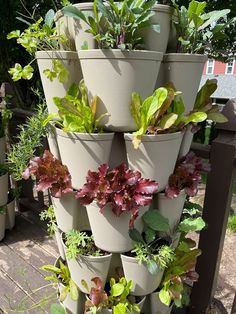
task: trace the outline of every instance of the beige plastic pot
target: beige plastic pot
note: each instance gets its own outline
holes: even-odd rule
[[[75,198],[75,191],[70,193],[65,194],[60,198],[51,197],[55,213],[58,226],[59,227],[61,231],[66,232],[72,229],[81,230],[90,230],[90,226],[89,223],[86,209],[84,206],[80,205],[79,201]]]
[[[67,165],[72,178],[72,184],[73,188],[77,189],[81,188],[86,181],[86,177],[89,170],[96,171],[101,164],[109,162],[110,154],[114,133],[98,133],[100,134],[77,133],[65,132],[56,127],[56,129],[58,146],[61,158],[63,164]]]
[[[119,217],[115,216],[109,204],[105,207],[102,214],[97,204],[94,202],[86,206],[88,214],[90,224],[96,246],[102,250],[114,253],[119,253],[128,251],[132,249],[133,245],[128,233],[129,227],[129,221],[131,216],[131,212],[126,212],[122,213]],[[134,223],[135,228],[142,232],[143,228],[143,223],[141,217],[149,208],[148,205],[139,209],[139,215]]]
[[[184,133],[184,135],[181,144],[179,153],[178,158],[179,159],[187,155],[190,150],[194,134],[194,133],[191,132],[192,125],[188,125]]]
[[[150,27],[146,28],[143,33],[144,40],[145,46],[147,50],[156,51],[164,53],[166,53],[167,45],[169,37],[171,21],[171,7],[167,5],[157,4],[151,9],[156,13],[151,17],[150,22],[153,24],[159,24],[160,26],[160,33],[159,33],[155,31]]]
[[[205,62],[206,62],[207,58],[205,55],[193,54],[169,53],[164,55],[163,62],[163,70],[160,77],[157,80],[157,87],[162,86],[169,82],[173,83],[177,90],[181,91],[184,101],[186,109],[186,113],[190,112],[193,108],[197,92],[198,91]]]
[[[38,63],[39,70],[44,92],[49,113],[57,113],[58,109],[55,105],[53,101],[53,97],[57,96],[58,97],[64,97],[69,87],[74,83],[78,84],[82,78],[82,74],[79,60],[76,52],[66,51],[38,51],[36,54],[37,63]],[[52,69],[52,64],[53,60],[58,60],[62,62],[62,63],[69,72],[69,78],[65,83],[61,83],[57,78],[51,81],[47,78],[43,72],[47,69]]]
[[[121,258],[119,253],[112,253],[112,256],[108,273],[108,278],[114,278],[118,280],[119,278],[119,274],[123,273],[122,272],[122,265]]]
[[[133,283],[132,294],[136,296],[141,296],[150,294],[158,288],[162,279],[163,273],[164,271],[160,270],[156,275],[153,275],[149,272],[147,267],[143,264],[139,264],[136,258],[127,256],[122,254],[121,253],[121,258],[124,271],[125,278],[128,280],[132,280]]]
[[[133,131],[138,129],[130,110],[131,96],[133,92],[138,92],[143,99],[152,94],[155,86],[160,64],[163,54],[151,51],[122,51],[114,49],[100,50],[82,50],[78,52],[84,79],[89,92],[90,98],[96,95],[99,97],[97,107],[97,116],[108,112],[110,116],[104,118],[100,121],[100,125],[108,130],[121,132],[128,131]]]
[[[5,136],[3,137],[1,137],[0,140],[0,165],[2,162],[3,164],[5,160],[6,146],[6,140]]]
[[[56,159],[61,160],[60,154],[57,141],[57,136],[55,128],[52,124],[49,124],[49,131],[47,137],[49,147],[50,151],[55,157]]]
[[[15,210],[16,204],[16,200],[15,198],[11,200],[7,203],[6,220],[6,229],[10,229],[11,231],[15,225]]]
[[[0,213],[0,242],[5,236],[5,231],[6,227],[5,229],[6,223],[6,213]]]
[[[133,138],[133,135],[127,133],[124,135],[125,139],[128,162],[128,164],[131,169],[138,170],[141,172],[143,177],[157,181],[159,186],[158,191],[161,192],[167,185],[169,176],[173,173],[176,161],[178,156],[183,134],[182,132],[178,132],[174,133],[153,135],[146,135],[142,136],[142,140],[140,145],[138,149],[134,149],[132,142]]]
[[[64,36],[64,37],[66,40],[66,42],[60,44],[62,50],[67,50],[68,48],[72,51],[76,51],[75,44],[75,36],[74,29],[73,25],[72,20],[70,17],[64,16],[61,10],[60,10],[56,12],[54,19],[56,27],[56,29],[58,34]]]
[[[165,193],[158,193],[157,196],[157,208],[163,216],[167,218],[169,221],[169,223],[171,234],[174,232],[180,220],[186,198],[186,193],[182,190],[179,195],[175,198],[170,198],[166,197]]]
[[[64,247],[61,240],[61,231],[58,229],[59,230],[55,231],[54,238],[57,244],[59,253],[61,258],[62,258],[64,262],[66,259]]]
[[[117,132],[114,134],[114,138],[112,144],[111,150],[109,163],[109,167],[112,169],[117,166],[123,163],[127,164],[127,157],[125,144],[124,137],[123,133]]]
[[[8,200],[8,173],[5,174],[0,176],[0,207],[6,205]]]
[[[153,293],[148,296],[150,305],[150,313],[155,314],[170,314],[173,306],[173,303],[171,306],[167,306],[161,302],[159,296],[159,292],[154,292],[156,293]]]

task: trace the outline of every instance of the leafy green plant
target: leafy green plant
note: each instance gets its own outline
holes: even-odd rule
[[[0,164],[0,176],[1,176],[5,175],[8,171],[8,166],[5,164]]]
[[[143,221],[145,225],[144,233],[143,231],[142,235],[138,230],[134,228],[129,230],[129,234],[130,238],[134,241],[134,248],[131,252],[133,253],[140,264],[142,263],[146,265],[148,269],[151,274],[157,274],[162,268],[162,270],[166,268],[170,262],[174,260],[174,250],[170,246],[168,240],[164,240],[159,237],[158,232],[167,232],[169,229],[169,224],[168,219],[162,216],[159,211],[154,209],[147,212],[142,216]]]
[[[229,9],[213,11],[206,13],[207,2],[200,2],[193,0],[189,3],[188,8],[183,6],[179,7],[175,0],[172,0],[172,3],[175,9],[178,18],[176,22],[174,22],[176,28],[178,41],[177,50],[176,52],[187,53],[200,53],[209,52],[214,50],[214,45],[215,41],[228,39],[228,37],[224,31],[230,24],[236,22],[236,17],[230,20],[226,20],[227,16],[230,12]]]
[[[88,234],[87,232],[80,232],[77,230],[73,229],[69,231],[65,233],[65,235],[66,255],[68,259],[76,259],[79,255],[88,256],[101,256],[105,254],[106,253],[102,251],[96,247],[93,238],[93,236]]]
[[[140,312],[139,306],[135,302],[135,298],[130,296],[130,292],[132,287],[132,281],[127,281],[124,277],[120,278],[117,283],[114,278],[110,278],[110,290],[108,294],[102,288],[102,280],[98,277],[96,277],[91,280],[95,283],[96,287],[94,287],[89,291],[87,283],[84,281],[82,282],[86,289],[88,290],[89,294],[86,301],[85,306],[85,313],[91,313],[95,314],[100,312],[103,309],[112,309],[113,314],[131,314],[135,312]]]
[[[78,288],[74,281],[72,279],[68,268],[59,258],[59,265],[57,266],[52,265],[48,264],[49,265],[44,265],[40,268],[45,271],[53,273],[54,274],[46,277],[45,276],[45,280],[53,281],[53,282],[62,284],[64,286],[60,293],[60,297],[59,298],[60,302],[63,302],[66,298],[69,293],[71,299],[76,301],[78,298]]]
[[[0,138],[4,136],[5,136],[7,126],[9,121],[12,117],[12,111],[10,109],[4,108],[2,110],[1,108],[0,115]]]
[[[231,232],[236,233],[236,214],[231,214],[228,219],[227,227]]]
[[[0,215],[4,215],[5,214],[7,209],[6,206],[0,206]]]
[[[89,102],[87,89],[82,79],[78,87],[76,84],[72,84],[68,90],[66,96],[62,98],[54,97],[53,100],[58,109],[58,114],[51,114],[45,119],[44,124],[45,125],[50,121],[57,124],[62,127],[63,131],[68,132],[74,132],[89,133],[100,132],[103,130],[98,127],[98,123],[103,117],[109,115],[106,113],[104,114],[97,118],[96,119],[97,101],[97,96],[94,97],[90,104]]]
[[[63,14],[74,18],[83,20],[89,26],[87,32],[92,34],[97,41],[99,49],[108,49],[108,48],[125,50],[126,49],[132,50],[142,48],[143,46],[143,38],[140,32],[148,26],[159,32],[160,30],[159,25],[151,25],[150,21],[150,17],[154,14],[151,10],[156,2],[155,0],[148,1],[132,0],[126,0],[122,2],[116,2],[113,0],[107,0],[103,2],[102,0],[94,0],[94,16],[90,15],[88,16],[78,9],[72,6],[68,6],[62,9]]]
[[[42,150],[43,146],[42,137],[46,136],[48,128],[43,125],[44,121],[48,115],[45,105],[39,105],[37,110],[35,114],[27,119],[27,122],[24,124],[19,126],[19,133],[16,138],[18,143],[13,144],[7,154],[7,161],[9,168],[10,173],[11,173],[16,181],[20,181],[22,178],[22,174],[27,167],[29,161],[34,155],[37,150]]]
[[[197,258],[202,252],[198,249],[194,249],[192,248],[194,244],[191,240],[185,239],[184,241],[180,242],[178,246],[175,250],[175,259],[170,262],[168,266],[165,270],[162,281],[160,285],[159,297],[162,303],[170,307],[172,300],[177,307],[181,307],[189,304],[189,296],[185,287],[185,282],[188,282],[188,285],[191,282],[197,281],[198,275],[194,270]]]
[[[33,76],[34,69],[31,64],[36,60],[35,55],[37,51],[59,50],[59,43],[66,43],[66,39],[62,35],[58,35],[54,26],[54,17],[55,13],[51,8],[47,13],[44,19],[42,18],[35,20],[33,15],[29,18],[35,22],[32,24],[25,20],[21,19],[29,26],[22,32],[19,30],[14,30],[8,34],[7,39],[16,39],[18,44],[22,46],[32,57],[32,60],[26,66],[16,63],[14,67],[9,69],[9,73],[11,74],[13,81],[17,81],[23,79],[30,80]],[[53,60],[53,65],[52,69],[46,69],[44,73],[51,81],[58,76],[59,82],[65,82],[68,78],[69,72],[62,64],[59,60]]]
[[[47,209],[43,210],[40,214],[40,220],[45,221],[47,221],[47,231],[48,231],[50,236],[51,236],[58,230],[57,221],[56,223],[56,218],[53,206],[49,206]]]

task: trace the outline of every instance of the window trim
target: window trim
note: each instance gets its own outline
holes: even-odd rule
[[[211,75],[214,74],[215,60],[213,59],[208,59],[206,67],[206,73],[207,75]],[[212,61],[212,71],[210,74],[208,70],[209,63],[209,61]]]
[[[228,69],[228,63],[226,63],[225,74],[226,75],[230,75],[234,74],[235,58],[234,60],[233,58],[232,72],[231,73],[227,73]]]

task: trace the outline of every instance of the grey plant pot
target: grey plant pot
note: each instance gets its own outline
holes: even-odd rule
[[[49,126],[49,131],[47,135],[47,138],[50,152],[55,156],[55,158],[61,161],[61,158],[57,141],[57,134],[55,128],[51,123]]]
[[[97,169],[101,164],[109,162],[110,155],[113,137],[115,133],[103,133],[95,134],[65,132],[56,127],[57,140],[62,163],[67,166],[72,178],[72,184],[73,188],[77,189],[81,188],[86,181],[86,177],[89,170],[93,171],[97,171]]]
[[[190,125],[188,125],[185,131],[182,142],[181,143],[180,149],[179,153],[178,158],[179,159],[187,155],[190,150],[194,134],[191,131],[192,126]]]
[[[1,137],[0,140],[0,164],[4,163],[5,159],[6,149],[6,140],[5,136],[3,137]]]
[[[0,242],[5,236],[5,231],[6,227],[5,229],[6,223],[6,213],[2,214],[0,214]]]
[[[3,174],[5,175],[0,176],[0,207],[6,205],[8,200],[8,184],[9,186],[8,179],[8,173]]]
[[[66,232],[72,229],[81,230],[90,230],[90,226],[89,223],[86,209],[84,206],[80,205],[79,201],[75,198],[75,192],[71,192],[71,193],[64,194],[61,198],[50,197],[52,198],[52,202],[54,209],[58,226],[61,231]]]
[[[106,113],[111,114],[100,121],[100,126],[104,127],[108,130],[120,132],[137,130],[137,126],[130,110],[131,96],[134,91],[139,93],[142,98],[146,98],[153,93],[159,69],[163,54],[151,51],[123,51],[116,49],[107,49],[105,50],[96,49],[92,50],[81,50],[78,52],[84,79],[89,92],[90,97],[97,95],[99,97],[97,107],[97,116]]]
[[[110,264],[112,256],[112,254],[108,254],[103,256],[79,256],[75,259],[70,260],[66,257],[67,264],[71,273],[71,277],[83,293],[89,293],[82,284],[80,281],[85,280],[88,286],[89,290],[93,287],[95,287],[91,279],[95,277],[100,277],[103,283],[103,288],[106,282]],[[66,247],[63,240],[61,235],[61,241],[66,253]]]
[[[155,31],[150,27],[146,28],[143,33],[145,47],[147,50],[156,51],[164,53],[166,53],[167,45],[169,37],[171,22],[171,7],[167,5],[157,4],[156,3],[152,9],[155,13],[151,18],[150,21],[153,24],[159,24],[160,28],[160,32],[159,33]]]
[[[122,254],[121,253],[121,258],[124,271],[125,277],[128,280],[132,280],[133,283],[132,294],[136,296],[141,296],[150,294],[158,288],[161,282],[163,274],[164,271],[160,270],[156,275],[152,275],[144,264],[139,264],[136,258],[127,256]]]
[[[125,139],[128,162],[128,164],[131,169],[138,170],[141,172],[143,177],[157,181],[159,186],[157,191],[161,192],[167,185],[169,176],[173,173],[175,166],[181,143],[183,135],[183,132],[178,132],[174,133],[153,135],[146,135],[142,136],[142,140],[140,145],[138,149],[134,149],[132,142],[133,138],[132,134],[125,133]]]
[[[163,63],[163,70],[160,78],[157,79],[157,86],[162,86],[171,81],[179,92],[181,90],[184,101],[186,107],[185,112],[188,113],[193,109],[194,103],[201,79],[204,66],[207,59],[206,55],[194,54],[174,53],[164,54]]]
[[[38,63],[39,70],[44,92],[49,113],[57,113],[58,109],[53,101],[53,97],[57,96],[61,98],[65,96],[69,87],[74,83],[78,84],[82,78],[82,74],[79,60],[76,52],[68,51],[38,51],[36,54],[37,63]],[[66,83],[61,83],[57,78],[51,81],[47,78],[43,72],[47,69],[52,69],[52,64],[53,60],[57,60],[61,61],[64,66],[66,67],[69,72],[69,77]]]
[[[165,196],[165,193],[158,193],[157,196],[157,208],[163,216],[167,218],[169,221],[169,223],[171,234],[174,232],[180,220],[183,210],[184,205],[186,198],[186,193],[182,190],[179,195],[175,198],[169,198]]]
[[[115,216],[109,204],[106,206],[101,214],[99,207],[94,201],[92,204],[86,206],[88,214],[90,224],[96,246],[101,249],[109,252],[116,253],[127,252],[133,248],[133,244],[128,232],[129,228],[129,222],[131,214],[130,212],[126,212],[122,213],[119,217]],[[148,205],[139,209],[139,215],[134,223],[135,228],[142,232],[144,226],[141,217],[149,209]]]
[[[154,292],[156,293],[153,293],[148,296],[150,307],[150,313],[153,314],[170,314],[172,309],[173,305],[169,306],[167,306],[160,301],[159,296],[159,292]]]
[[[6,229],[10,229],[11,231],[15,225],[15,210],[16,204],[16,200],[15,198],[12,200],[8,203],[7,203],[6,220]]]
[[[57,244],[58,248],[59,254],[63,261],[67,260],[66,259],[65,252],[65,250],[61,240],[61,233],[62,233],[59,229],[55,232],[54,237],[54,238]]]

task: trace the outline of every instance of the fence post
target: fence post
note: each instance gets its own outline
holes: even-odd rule
[[[223,112],[227,117],[229,121],[227,123],[217,126],[218,130],[218,137],[212,142],[210,154],[211,171],[208,175],[203,213],[203,218],[208,225],[206,229],[201,232],[199,242],[199,247],[202,251],[202,255],[198,259],[196,269],[200,276],[198,282],[194,284],[191,297],[191,305],[189,309],[189,314],[205,314],[207,308],[210,304],[215,292],[221,258],[229,213],[232,195],[233,181],[235,174],[236,131],[236,102],[230,100],[224,108]]]

